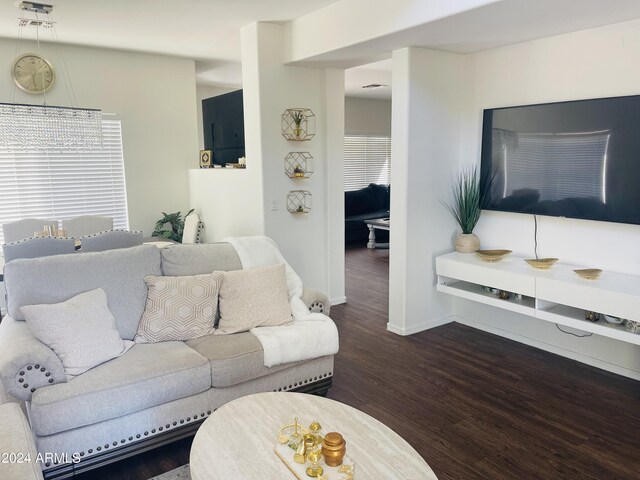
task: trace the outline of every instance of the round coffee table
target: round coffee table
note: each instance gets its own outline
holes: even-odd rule
[[[283,393],[261,393],[243,397],[226,404],[211,415],[199,429],[194,439],[190,455],[191,476],[193,480],[217,480],[294,479],[293,475],[276,455],[274,450],[280,427],[293,421],[294,417],[298,417],[302,423],[316,420],[321,423],[324,432],[339,431],[347,440],[347,454],[355,465],[355,479],[416,480],[438,480],[430,467],[414,449],[394,431],[365,413],[344,404],[325,398],[306,394],[281,392]]]

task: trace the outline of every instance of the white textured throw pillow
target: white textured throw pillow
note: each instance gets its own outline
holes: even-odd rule
[[[214,333],[214,323],[218,305],[218,294],[223,277],[222,271],[209,274],[186,276],[148,276],[144,278],[148,286],[148,292],[146,306],[134,340],[137,343],[155,343],[165,341],[184,341]]]
[[[20,308],[30,329],[37,338],[52,349],[60,359],[69,380],[78,375],[96,366],[124,354],[134,343],[122,340],[115,326],[115,320],[108,307],[106,293],[99,288],[75,296],[61,303],[24,306]]]
[[[220,292],[220,320],[215,334],[229,334],[246,331],[259,326],[276,326],[288,324],[292,321],[284,263],[279,265],[243,270],[225,272]]]

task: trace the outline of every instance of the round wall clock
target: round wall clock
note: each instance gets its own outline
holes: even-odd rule
[[[40,94],[46,92],[52,88],[55,78],[55,73],[50,62],[40,55],[33,53],[26,53],[17,57],[13,63],[12,74],[13,79],[17,86],[25,92],[32,94]]]

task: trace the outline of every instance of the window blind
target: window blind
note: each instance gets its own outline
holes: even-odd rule
[[[85,152],[73,151],[12,151],[6,148],[0,148],[0,224],[10,222],[29,217],[34,217],[60,220],[86,214],[111,216],[114,220],[114,228],[129,229],[128,220],[121,124],[119,119],[103,118],[102,126],[103,140],[103,148]],[[1,230],[0,241],[4,243]]]
[[[371,183],[382,184],[390,184],[391,137],[387,136],[347,135],[345,139],[344,152],[344,185],[345,191],[356,190],[365,187]]]

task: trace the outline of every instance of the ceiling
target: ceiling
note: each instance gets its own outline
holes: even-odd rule
[[[355,97],[381,99],[391,99],[391,74],[392,60],[388,59],[345,70],[345,95],[351,97]],[[364,85],[378,84],[384,86],[377,88],[362,88]]]
[[[149,1],[127,0],[38,0],[54,5],[53,15],[59,40],[64,43],[138,51],[185,57],[196,59],[197,83],[225,86],[241,86],[240,47],[240,28],[255,21],[265,21],[283,23],[326,6],[338,0],[157,0]],[[21,13],[18,8],[20,0],[0,1],[0,37],[16,38],[18,34],[17,18]],[[30,36],[26,38],[36,38],[33,32]],[[44,38],[50,37],[45,31]]]
[[[191,58],[196,61],[197,84],[231,87],[241,87],[240,28],[255,21],[283,23],[318,10],[339,0],[156,0],[152,1],[112,0],[50,0],[54,5],[53,19],[57,21],[56,30],[60,41],[64,43],[153,53]],[[303,65],[346,68],[346,95],[360,97],[391,98],[391,86],[374,89],[361,89],[363,85],[375,83],[391,85],[391,61],[386,60],[394,49],[409,46],[423,47],[459,53],[469,53],[538,38],[640,18],[640,0],[500,0],[475,9],[321,54],[297,63]],[[0,1],[0,37],[16,38],[18,32],[17,21],[19,0]]]

